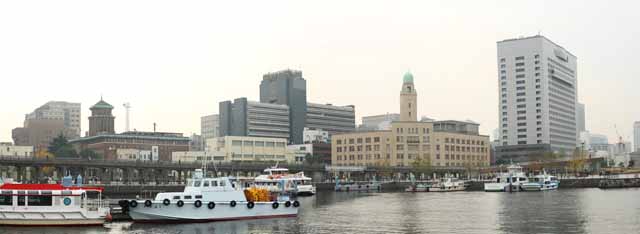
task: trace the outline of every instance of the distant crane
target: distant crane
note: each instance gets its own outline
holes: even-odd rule
[[[123,104],[123,106],[126,110],[126,121],[125,130],[126,132],[130,131],[130,110],[131,106],[129,102],[127,102]]]

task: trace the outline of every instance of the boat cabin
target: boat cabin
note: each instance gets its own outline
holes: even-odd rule
[[[102,188],[94,187],[80,187],[76,186],[66,187],[59,184],[3,184],[0,188],[0,210],[28,209],[30,207],[37,207],[44,210],[52,210],[64,208],[87,208],[95,210],[102,206]]]

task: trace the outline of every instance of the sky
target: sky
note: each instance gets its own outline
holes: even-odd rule
[[[437,119],[472,120],[481,124],[481,133],[488,135],[498,126],[498,86],[496,41],[541,34],[578,56],[578,100],[586,105],[586,126],[589,131],[607,135],[612,143],[620,133],[625,140],[631,140],[633,121],[640,121],[640,76],[638,55],[640,51],[639,1],[517,1],[178,1],[130,1],[0,1],[0,142],[11,141],[11,129],[23,125],[24,115],[50,100],[82,103],[82,132],[88,131],[89,107],[102,97],[115,107],[116,131],[124,131],[125,120],[124,102],[131,103],[131,126],[139,131],[152,130],[154,121],[160,131],[181,132],[187,135],[200,132],[200,116],[217,113],[218,102],[241,97],[259,100],[259,85],[263,74],[285,69],[300,69],[307,82],[307,96],[309,102],[356,106],[357,123],[362,116],[398,112],[399,94],[403,74],[409,70],[413,74],[418,95],[419,115]]]

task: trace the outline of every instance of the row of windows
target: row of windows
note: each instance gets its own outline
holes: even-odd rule
[[[459,152],[487,152],[487,148],[483,147],[473,147],[465,146],[467,147],[461,146],[463,147],[451,145],[445,145],[444,147],[444,151],[446,152],[450,151]],[[436,151],[440,151],[440,145],[436,145]]]
[[[247,141],[233,140],[232,142],[232,146],[246,146],[265,147],[284,147],[287,145],[283,142],[274,142],[254,141]]]
[[[364,140],[365,143],[371,143],[373,139],[373,142],[376,143],[380,142],[380,137],[376,137],[370,138],[372,137],[368,137],[364,138]],[[359,138],[355,139],[351,138],[352,139],[348,139],[348,144],[354,144],[357,142],[358,144],[362,144],[363,142],[363,138]],[[336,139],[336,144],[339,145],[343,144],[343,140],[342,139],[338,139],[337,141]],[[345,144],[347,144],[347,140],[345,138],[344,143]]]
[[[484,141],[476,140],[463,139],[455,138],[445,138],[445,143],[459,144],[476,145],[484,145],[485,143]]]

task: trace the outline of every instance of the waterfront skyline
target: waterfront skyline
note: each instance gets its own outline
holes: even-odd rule
[[[615,125],[626,141],[632,141],[632,123],[640,119],[640,109],[627,108],[622,102],[634,103],[640,99],[640,94],[633,89],[639,85],[633,57],[640,48],[634,41],[640,32],[633,24],[639,18],[633,14],[638,3],[596,4],[585,6],[580,2],[535,2],[523,3],[501,2],[403,2],[391,4],[367,1],[363,2],[308,4],[293,2],[268,3],[256,2],[252,9],[231,3],[198,3],[174,5],[151,2],[138,2],[125,5],[76,2],[67,4],[41,2],[36,6],[22,2],[0,3],[0,77],[6,86],[1,95],[0,141],[11,141],[11,129],[22,125],[25,115],[50,100],[82,103],[81,116],[89,116],[89,107],[103,95],[105,100],[115,106],[116,132],[123,132],[125,125],[125,102],[131,102],[131,129],[151,130],[156,122],[160,131],[199,133],[200,116],[218,113],[218,102],[241,96],[254,100],[259,100],[259,85],[263,74],[289,68],[301,70],[307,82],[308,101],[356,106],[357,123],[364,116],[397,112],[397,82],[408,69],[414,74],[419,94],[419,116],[443,119],[472,120],[481,124],[481,132],[487,134],[498,126],[496,41],[541,33],[578,56],[579,101],[586,105],[586,127],[590,132],[606,134],[610,139],[617,139]],[[82,136],[88,129],[88,119],[82,119]]]

